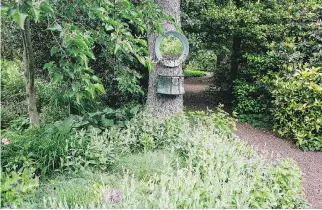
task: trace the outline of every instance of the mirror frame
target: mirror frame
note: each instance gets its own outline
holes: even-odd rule
[[[189,53],[189,43],[186,37],[181,33],[177,31],[173,30],[163,33],[167,36],[172,35],[178,38],[181,42],[183,46],[183,52],[179,59],[173,60],[165,59],[162,57],[161,50],[161,43],[164,37],[165,36],[160,35],[157,37],[155,45],[155,54],[157,59],[162,65],[173,68],[178,66],[182,64],[186,59]]]

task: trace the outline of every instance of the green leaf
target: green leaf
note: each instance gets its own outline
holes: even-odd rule
[[[92,51],[86,51],[85,54],[90,58],[94,60],[96,59]]]
[[[86,43],[85,43],[83,39],[82,41],[82,39],[78,37],[78,38],[75,39],[75,41],[79,47],[86,49],[88,49],[88,47]]]
[[[51,56],[52,56],[58,52],[59,50],[60,49],[56,46],[55,46],[51,48],[50,52]]]
[[[40,7],[43,12],[49,14],[54,14],[54,11],[49,3],[50,2],[44,1],[41,5]]]
[[[84,95],[80,93],[76,93],[75,95],[76,97],[76,101],[79,105],[80,103],[80,102],[83,96]]]
[[[1,15],[8,12],[9,11],[9,7],[1,5],[0,6],[0,15]]]
[[[57,72],[56,71],[53,75],[53,82],[56,83],[63,80],[63,75],[61,73]]]
[[[114,29],[114,27],[110,25],[106,25],[105,28],[106,31],[110,31]]]
[[[103,115],[101,120],[104,127],[110,127],[114,125],[114,120],[110,119],[106,119],[104,115]]]
[[[17,11],[13,13],[12,16],[13,20],[18,24],[20,28],[24,30],[24,24],[26,19],[28,15],[23,13],[21,13],[18,11]]]
[[[132,53],[134,52],[132,47],[128,41],[124,40],[123,43],[124,47],[125,45],[127,49]]]
[[[58,31],[62,31],[62,28],[60,24],[56,24],[54,25],[49,27],[45,30]]]
[[[32,10],[35,18],[35,22],[38,23],[40,14],[40,10],[38,8],[32,7]]]
[[[88,68],[88,59],[85,54],[81,54],[80,56],[81,60],[81,63],[86,67],[84,68]]]
[[[115,47],[114,54],[116,54],[120,47],[119,43],[116,43]]]
[[[146,47],[147,47],[147,42],[146,41],[142,39],[138,39],[137,41],[142,45]]]
[[[150,58],[146,58],[146,64],[148,68],[148,71],[151,72],[154,70],[154,67],[152,62]]]
[[[103,93],[105,93],[104,86],[102,84],[96,83],[92,85],[100,92]]]
[[[52,62],[48,62],[50,63],[46,63],[43,68],[45,69],[49,69],[53,67],[54,65],[54,63]]]

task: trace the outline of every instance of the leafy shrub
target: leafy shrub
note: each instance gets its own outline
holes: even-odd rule
[[[250,29],[252,32],[242,39],[242,48],[244,48],[239,55],[239,68],[237,82],[235,79],[234,96],[235,96],[234,109],[239,114],[239,118],[258,126],[271,127],[274,117],[271,111],[273,104],[273,98],[271,92],[273,78],[270,77],[271,72],[277,73],[283,71],[283,65],[292,65],[296,67],[300,65],[321,66],[321,55],[322,45],[319,44],[322,37],[321,24],[321,14],[320,3],[316,1],[308,2],[295,2],[287,4],[279,2],[258,4],[253,8],[249,5],[251,9],[257,9],[262,8],[256,14],[263,17],[257,20],[266,22],[254,24],[256,30],[252,27],[245,26],[242,31],[244,32]],[[247,49],[247,45],[251,43],[258,38],[263,39],[255,45]],[[257,37],[253,36],[259,32]],[[252,38],[247,37],[251,34]],[[285,6],[288,8],[286,11]]]
[[[82,170],[89,168],[105,169],[115,161],[114,147],[113,142],[106,141],[103,136],[98,137],[96,131],[94,130],[90,132],[81,131],[77,132],[73,130],[73,125],[75,122],[70,118],[62,122],[57,122],[54,124],[32,128],[26,130],[21,132],[7,133],[5,135],[11,143],[2,147],[2,167],[7,171],[18,169],[23,165],[26,160],[31,161],[33,166],[37,169],[36,172],[44,177],[57,171],[62,172],[66,171],[68,172]]]
[[[22,69],[22,62],[18,60],[11,61],[5,60],[1,60],[1,71],[2,75],[1,80],[1,95],[2,99],[1,116],[1,127],[6,128],[11,127],[15,120],[23,118],[27,116],[27,106],[25,88]],[[45,123],[53,123],[53,122],[65,119],[68,115],[69,110],[67,106],[69,103],[65,98],[63,88],[54,85],[43,80],[36,80],[37,102],[37,108],[40,112],[41,120]]]
[[[195,70],[186,70],[184,71],[184,75],[186,78],[193,77],[201,77],[206,75],[206,73],[201,71]]]
[[[305,150],[322,150],[322,76],[322,68],[303,68],[296,70],[289,68],[289,72],[284,75],[277,75],[275,81],[275,88],[271,91],[275,99],[273,102],[274,108],[273,112],[275,121],[274,129],[280,136],[295,138],[300,147]]]
[[[214,51],[210,50],[198,50],[197,52],[193,53],[192,54],[188,64],[185,69],[190,70],[196,69],[200,69],[202,71],[208,72],[212,72],[215,74],[219,72],[216,72],[217,68],[216,69],[217,57]]]
[[[123,148],[129,151],[127,146],[117,138],[113,138],[113,130],[118,130],[126,126],[125,123],[136,114],[140,110],[140,106],[130,106],[121,109],[115,110],[107,108],[101,112],[89,113],[83,116],[72,116],[62,121],[58,121],[52,124],[43,124],[38,127],[29,128],[29,129],[18,127],[18,125],[23,126],[23,121],[18,121],[12,125],[17,125],[3,135],[10,140],[11,144],[3,146],[2,153],[2,166],[8,171],[21,167],[26,159],[33,162],[38,174],[47,175],[56,171],[63,172],[73,172],[81,170],[92,169],[104,170],[113,164],[122,153]],[[109,127],[114,127],[113,129],[105,131]]]
[[[37,173],[45,174],[58,168],[60,158],[64,159],[67,155],[67,146],[69,138],[71,134],[71,124],[67,122],[60,123],[58,122],[55,124],[45,126],[33,127],[23,131],[19,132],[8,132],[3,135],[12,143],[2,147],[2,167],[7,171],[18,169],[23,165],[26,160],[34,163],[34,167],[37,169]]]
[[[183,158],[185,164],[172,164],[179,159],[164,158],[160,167],[160,161],[152,162],[148,169],[155,174],[147,176],[139,169],[132,170],[134,166],[143,164],[147,161],[144,154],[141,159],[136,155],[127,158],[131,162],[130,166],[125,162],[124,174],[116,175],[108,180],[102,178],[92,189],[92,195],[96,194],[95,198],[89,203],[78,203],[77,199],[71,202],[71,194],[64,198],[50,196],[45,199],[50,208],[158,208],[303,208],[308,207],[303,197],[303,193],[301,173],[294,161],[286,160],[272,164],[268,163],[257,155],[255,151],[233,135],[230,128],[233,123],[221,113],[208,115],[201,112],[199,113],[180,114],[169,121],[176,120],[167,125],[175,127],[166,129],[166,124],[159,120],[159,126],[153,126],[149,135],[154,131],[155,140],[165,140],[161,137],[167,132],[175,130],[183,124],[184,129],[179,128],[172,142],[168,143],[166,149],[175,152]],[[110,189],[116,189],[122,196],[121,203],[105,202],[101,197]],[[122,132],[116,136],[122,136],[127,129],[132,130],[132,127],[146,127],[142,123],[138,125],[129,123],[128,128],[116,132]],[[140,142],[140,132],[146,133],[147,128],[136,132],[137,138],[136,142]],[[160,171],[153,171],[155,167],[164,169]],[[157,152],[147,153],[156,156]],[[118,182],[113,181],[118,176]],[[88,193],[88,187],[83,191]]]
[[[241,121],[250,123],[256,126],[262,127],[266,127],[270,128],[272,123],[272,119],[270,111],[271,106],[270,97],[265,93],[269,91],[259,87],[261,86],[257,83],[250,83],[244,80],[236,80],[234,88],[234,95],[236,96],[236,100],[234,102],[234,111],[238,112],[238,117]]]
[[[119,109],[117,109],[105,108],[104,110],[91,113],[86,113],[82,116],[72,116],[72,117],[75,121],[73,127],[79,129],[90,129],[95,128],[98,133],[101,130],[105,131],[104,130],[113,126],[119,127],[121,128],[125,126],[125,123],[139,113],[142,109],[143,108],[139,105],[133,105],[129,104]]]

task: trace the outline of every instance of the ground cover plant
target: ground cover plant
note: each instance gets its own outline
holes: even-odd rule
[[[86,135],[84,131],[69,133],[69,136],[59,136],[64,140],[68,139],[68,149],[65,156],[52,153],[46,154],[52,158],[59,155],[61,163],[51,166],[51,162],[37,162],[37,159],[28,158],[30,164],[38,168],[55,167],[57,174],[53,172],[40,183],[36,191],[22,197],[23,202],[19,202],[19,206],[25,208],[33,207],[60,208],[87,208],[91,207],[100,208],[303,208],[307,206],[303,194],[301,173],[297,165],[292,160],[284,160],[274,163],[268,163],[252,149],[232,134],[235,124],[233,119],[227,114],[219,109],[216,113],[193,112],[183,113],[166,120],[157,119],[142,113],[127,122],[125,127],[113,126],[99,135],[94,129]],[[9,139],[10,144],[3,146],[3,150],[11,148],[17,143],[14,139]],[[5,174],[14,169],[9,164],[5,167]],[[25,157],[17,152],[16,157]],[[36,173],[41,178],[45,173]],[[34,151],[39,145],[34,144]],[[4,160],[11,157],[3,156]],[[88,140],[90,143],[80,143]],[[25,139],[26,145],[29,140]]]

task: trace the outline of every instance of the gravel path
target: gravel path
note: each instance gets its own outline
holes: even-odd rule
[[[304,188],[307,199],[311,205],[311,208],[322,209],[322,152],[304,152],[297,148],[297,147],[292,141],[279,138],[270,131],[262,129],[256,128],[246,123],[238,123],[236,134],[242,139],[252,145],[257,152],[263,154],[267,157],[275,160],[281,158],[292,158],[299,164],[304,176]],[[205,110],[208,108],[213,109],[217,104],[215,103],[213,98],[209,98],[209,94],[205,90],[211,85],[211,75],[207,75],[206,77],[198,78],[190,78],[185,80],[185,89],[186,93],[184,96],[184,104],[186,109],[191,110]]]

